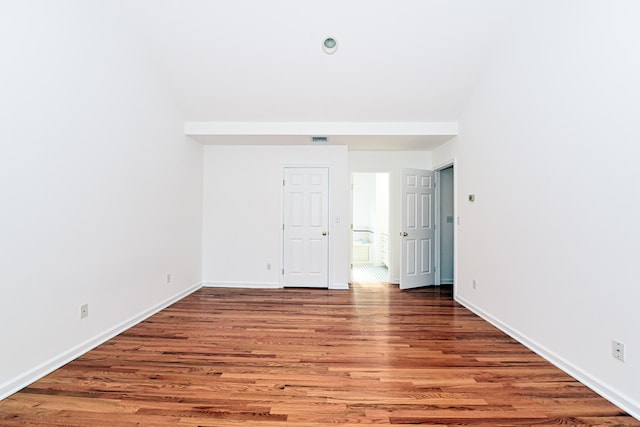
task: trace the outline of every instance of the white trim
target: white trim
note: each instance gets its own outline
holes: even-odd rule
[[[279,136],[288,135],[362,136],[458,136],[459,126],[457,122],[184,122],[184,134],[190,136],[213,135],[222,135],[226,136],[237,135],[275,135]]]
[[[330,285],[328,289],[333,290],[349,290],[350,288],[348,283],[332,283],[334,284]]]
[[[458,295],[453,298],[459,303],[488,322],[519,342],[552,364],[573,377],[597,393],[637,419],[640,419],[640,403],[629,396],[619,392],[614,388],[591,375],[537,342],[499,320]]]
[[[434,212],[435,230],[434,253],[435,251],[434,260],[436,270],[434,277],[434,284],[439,287],[442,283],[441,278],[441,232],[442,224],[440,212],[441,210],[441,169],[433,169],[435,188],[434,194],[435,204]]]
[[[457,291],[457,278],[460,277],[458,273],[459,265],[458,259],[459,239],[460,232],[459,229],[459,219],[458,194],[458,184],[459,186],[458,173],[459,167],[457,163],[457,158],[454,156],[450,163],[453,167],[453,183],[454,223],[454,249],[453,260],[454,264],[453,275],[453,293],[455,298]]]
[[[198,283],[152,307],[109,329],[102,333],[91,338],[24,373],[0,385],[0,401],[23,388],[36,381],[109,340],[146,319],[188,295],[200,289],[202,284]]]
[[[208,281],[203,283],[203,287],[222,288],[237,288],[260,289],[279,289],[283,288],[282,284],[275,282],[214,282]]]
[[[354,283],[353,276],[354,271],[353,268],[353,251],[354,243],[353,245],[354,229],[354,187],[353,176],[354,172],[349,169],[349,219],[348,217],[349,224],[349,228],[348,232],[349,238],[349,266],[348,283]],[[347,288],[349,285],[347,282]]]
[[[433,170],[436,171],[441,171],[448,168],[449,167],[454,167],[455,169],[455,158],[454,158],[439,164],[440,165],[433,166]]]

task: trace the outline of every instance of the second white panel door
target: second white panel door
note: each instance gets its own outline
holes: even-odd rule
[[[402,198],[403,202],[402,211],[402,248],[401,252],[402,262],[400,289],[406,289],[435,284],[434,250],[435,232],[433,199],[434,195],[434,172],[426,170],[404,169],[402,177]]]

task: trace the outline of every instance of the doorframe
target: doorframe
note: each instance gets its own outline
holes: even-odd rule
[[[436,286],[441,286],[441,270],[440,266],[441,254],[441,239],[442,219],[440,215],[441,201],[441,171],[453,166],[453,190],[454,216],[453,239],[454,243],[453,266],[453,280],[454,298],[456,294],[456,289],[458,265],[458,234],[457,229],[459,222],[457,200],[457,185],[458,181],[457,176],[456,157],[451,159],[433,167],[435,175],[436,190],[435,203],[435,219],[436,223],[435,238],[435,261],[436,267],[435,282]]]
[[[350,239],[349,244],[349,262],[350,266],[349,271],[349,283],[353,283],[353,192],[353,173],[386,173],[388,178],[388,189],[389,193],[387,210],[388,208],[388,221],[389,237],[391,241],[391,234],[392,224],[394,224],[394,215],[392,207],[393,193],[394,191],[392,183],[393,179],[393,173],[392,169],[386,168],[361,168],[363,169],[349,170],[350,200],[349,209],[349,221],[350,225],[349,230],[350,231],[349,235]],[[389,280],[391,282],[391,273],[395,261],[393,255],[395,255],[395,249],[389,241],[388,251],[389,265],[388,264]]]
[[[280,190],[280,230],[280,273],[285,265],[284,252],[285,247],[284,230],[284,209],[285,197],[284,184],[285,168],[326,168],[328,171],[328,204],[327,208],[328,214],[328,222],[327,229],[328,233],[327,258],[327,285],[326,289],[331,289],[333,281],[333,244],[334,240],[332,237],[334,231],[332,218],[333,218],[332,196],[333,180],[333,168],[331,164],[298,164],[300,163],[287,164],[283,163],[281,166],[281,174],[280,178],[283,183]],[[284,275],[279,273],[279,288],[285,288]],[[321,290],[326,288],[317,288]]]

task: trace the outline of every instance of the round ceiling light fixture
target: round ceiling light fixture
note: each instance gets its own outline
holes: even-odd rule
[[[336,52],[337,48],[337,41],[332,37],[329,37],[325,38],[322,45],[323,51],[327,54],[332,54]]]

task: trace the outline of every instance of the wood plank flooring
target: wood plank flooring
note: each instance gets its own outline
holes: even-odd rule
[[[396,286],[385,284],[354,284],[350,291],[307,289],[251,290],[203,288],[0,403],[0,426],[46,425],[51,426],[267,426],[378,425],[393,424],[494,426],[593,425],[640,426],[639,422],[453,301],[450,287],[399,291]]]

